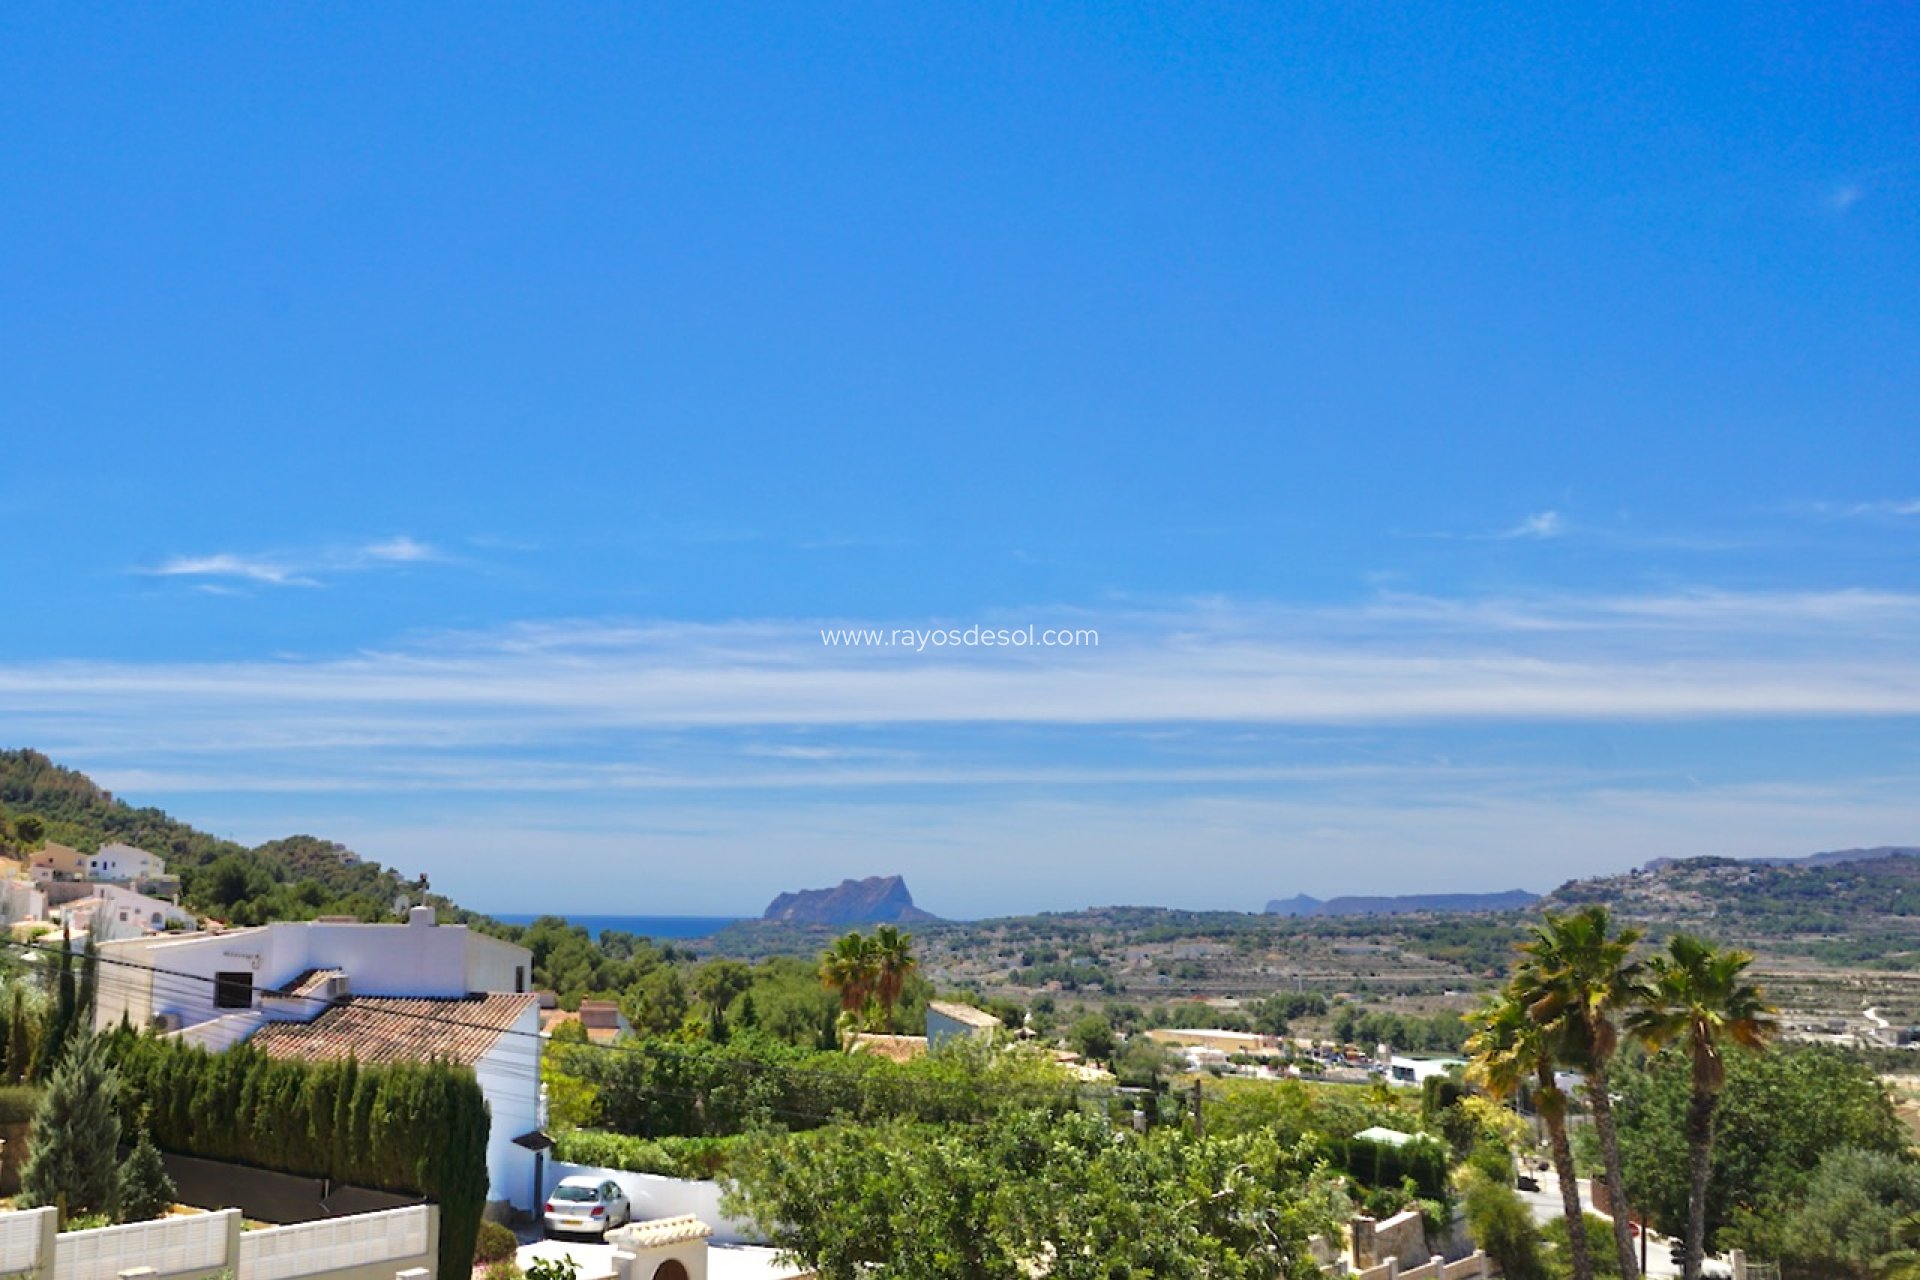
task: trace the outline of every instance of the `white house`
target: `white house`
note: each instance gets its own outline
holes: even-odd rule
[[[407,997],[458,998],[474,992],[525,992],[530,989],[531,953],[525,948],[455,925],[435,925],[432,907],[413,907],[405,924],[330,920],[274,923],[216,933],[154,936],[108,943],[101,947],[102,963],[117,970],[113,981],[101,983],[95,1025],[103,1029],[116,1025],[124,1015],[138,1028],[164,1021],[172,1028],[185,1029],[235,1012],[259,1008],[258,993],[279,991],[301,975],[321,969],[346,973],[356,995]]]
[[[99,881],[128,882],[165,875],[165,861],[157,855],[121,842],[115,842],[105,845],[87,859],[85,875],[89,879]]]
[[[62,918],[76,938],[91,934],[99,942],[136,938],[169,930],[190,931],[198,927],[195,915],[171,902],[142,894],[118,884],[103,883],[96,886],[94,895],[67,902],[61,910]]]
[[[532,993],[483,993],[451,998],[400,998],[354,995],[345,976],[325,971],[306,979],[311,991],[282,993],[285,1009],[268,1011],[268,1020],[250,1042],[274,1058],[322,1061],[353,1057],[366,1066],[437,1059],[471,1067],[487,1100],[490,1122],[487,1156],[491,1201],[531,1212],[541,1192],[540,1142],[532,1147],[518,1140],[538,1134],[542,1124],[539,1073],[541,1043],[537,999]]]
[[[529,1211],[535,1204],[538,1143],[519,1144],[541,1128],[538,999],[530,992],[531,952],[459,925],[437,925],[432,907],[417,906],[404,924],[330,920],[283,922],[217,933],[152,935],[101,944],[102,977],[96,1002],[95,1027],[105,1029],[126,1018],[218,1052],[250,1038],[277,1056],[312,1058],[356,1056],[363,1064],[443,1056],[474,1067],[493,1117],[488,1152],[492,1199]]]
[[[0,877],[0,925],[11,925],[18,922],[43,919],[46,913],[46,892],[39,884],[23,875]]]
[[[960,1037],[991,1037],[1003,1024],[998,1017],[971,1006],[951,1002],[933,1001],[928,1004],[926,1019],[926,1038],[929,1049],[938,1048],[943,1042]]]
[[[1403,1055],[1393,1054],[1388,1059],[1388,1076],[1395,1083],[1421,1085],[1430,1077],[1447,1075],[1453,1068],[1466,1066],[1466,1060],[1460,1057]]]

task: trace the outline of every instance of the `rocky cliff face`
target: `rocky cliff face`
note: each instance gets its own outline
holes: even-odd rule
[[[894,875],[845,880],[836,888],[803,890],[779,894],[763,913],[763,920],[800,924],[851,925],[882,923],[899,924],[938,919],[915,906],[902,877]]]

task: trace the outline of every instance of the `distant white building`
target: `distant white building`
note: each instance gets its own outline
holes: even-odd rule
[[[100,883],[91,896],[70,901],[61,910],[61,917],[76,938],[90,935],[98,942],[116,941],[171,931],[176,933],[197,929],[197,918],[191,913],[169,901],[142,894],[118,884]]]
[[[948,1040],[964,1037],[990,1037],[1004,1025],[998,1017],[971,1006],[951,1002],[933,1001],[928,1004],[926,1023],[926,1039],[929,1050],[935,1049]]]
[[[1433,1076],[1446,1076],[1452,1069],[1466,1066],[1465,1058],[1444,1056],[1432,1057],[1395,1054],[1388,1058],[1388,1076],[1394,1083],[1420,1085]]]
[[[46,894],[40,883],[31,878],[24,863],[8,859],[0,859],[0,926],[9,926],[20,922],[44,919],[47,911]]]
[[[165,875],[165,861],[159,856],[120,841],[105,845],[87,859],[85,878],[98,881],[119,882],[131,882]]]
[[[123,1018],[218,1052],[250,1038],[274,1056],[315,1060],[353,1055],[362,1063],[443,1058],[473,1067],[492,1117],[488,1149],[490,1199],[530,1211],[537,1202],[543,1116],[540,1093],[538,999],[530,992],[531,952],[460,925],[436,925],[432,907],[413,907],[405,924],[330,920],[283,922],[217,933],[158,934],[101,944],[102,977],[96,1002],[95,1027],[110,1028]]]

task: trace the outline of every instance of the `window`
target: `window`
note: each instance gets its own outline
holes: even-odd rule
[[[525,993],[525,966],[516,966],[515,973],[515,993]]]
[[[253,974],[249,971],[223,971],[215,974],[214,1004],[217,1009],[246,1009],[252,1007]]]

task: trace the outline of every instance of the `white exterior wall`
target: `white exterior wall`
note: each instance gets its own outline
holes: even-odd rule
[[[713,1241],[720,1243],[762,1243],[749,1220],[731,1218],[721,1212],[721,1185],[714,1181],[684,1179],[556,1161],[547,1162],[543,1198],[565,1177],[580,1176],[611,1180],[618,1184],[631,1203],[634,1220],[640,1222],[683,1215],[693,1215],[713,1229]]]
[[[115,842],[102,847],[98,852],[88,858],[87,871],[90,878],[100,880],[129,880],[164,873],[164,860],[148,852],[123,843]]]
[[[926,1012],[926,1036],[929,1050],[936,1048],[945,1041],[977,1034],[979,1029],[949,1017],[931,1007]]]
[[[513,1139],[542,1128],[539,1023],[537,1005],[530,1002],[512,1027],[474,1067],[476,1078],[487,1100],[490,1122],[487,1156],[490,1201],[507,1201],[519,1210],[532,1211],[547,1189],[534,1187],[536,1153],[514,1144]]]
[[[29,879],[6,879],[0,881],[0,924],[11,924],[15,922],[45,918],[46,910],[45,891]]]
[[[124,1011],[136,1027],[147,1025],[158,1014],[176,1014],[186,1026],[229,1011],[214,1008],[214,975],[224,971],[251,971],[255,991],[278,988],[311,968],[337,968],[347,973],[352,994],[425,998],[456,998],[480,991],[514,991],[516,969],[531,973],[529,950],[475,933],[461,925],[282,922],[219,934],[156,937],[107,943],[101,947],[103,962],[117,977],[101,984],[94,1025],[103,1029],[117,1023]],[[151,966],[170,972],[149,974],[138,966]]]
[[[100,942],[123,940],[165,930],[170,923],[191,931],[198,923],[192,914],[167,901],[140,894],[119,885],[100,884],[90,906],[82,907],[86,899],[66,907],[66,918],[72,921],[75,933],[90,933]]]
[[[1434,1075],[1445,1076],[1453,1066],[1465,1066],[1464,1060],[1456,1058],[1422,1058],[1394,1055],[1388,1060],[1391,1078],[1403,1083],[1423,1084],[1426,1079]]]
[[[532,990],[531,953],[527,948],[459,926],[438,926],[450,930],[457,929],[466,938],[465,979],[467,992],[505,992],[524,993]]]

